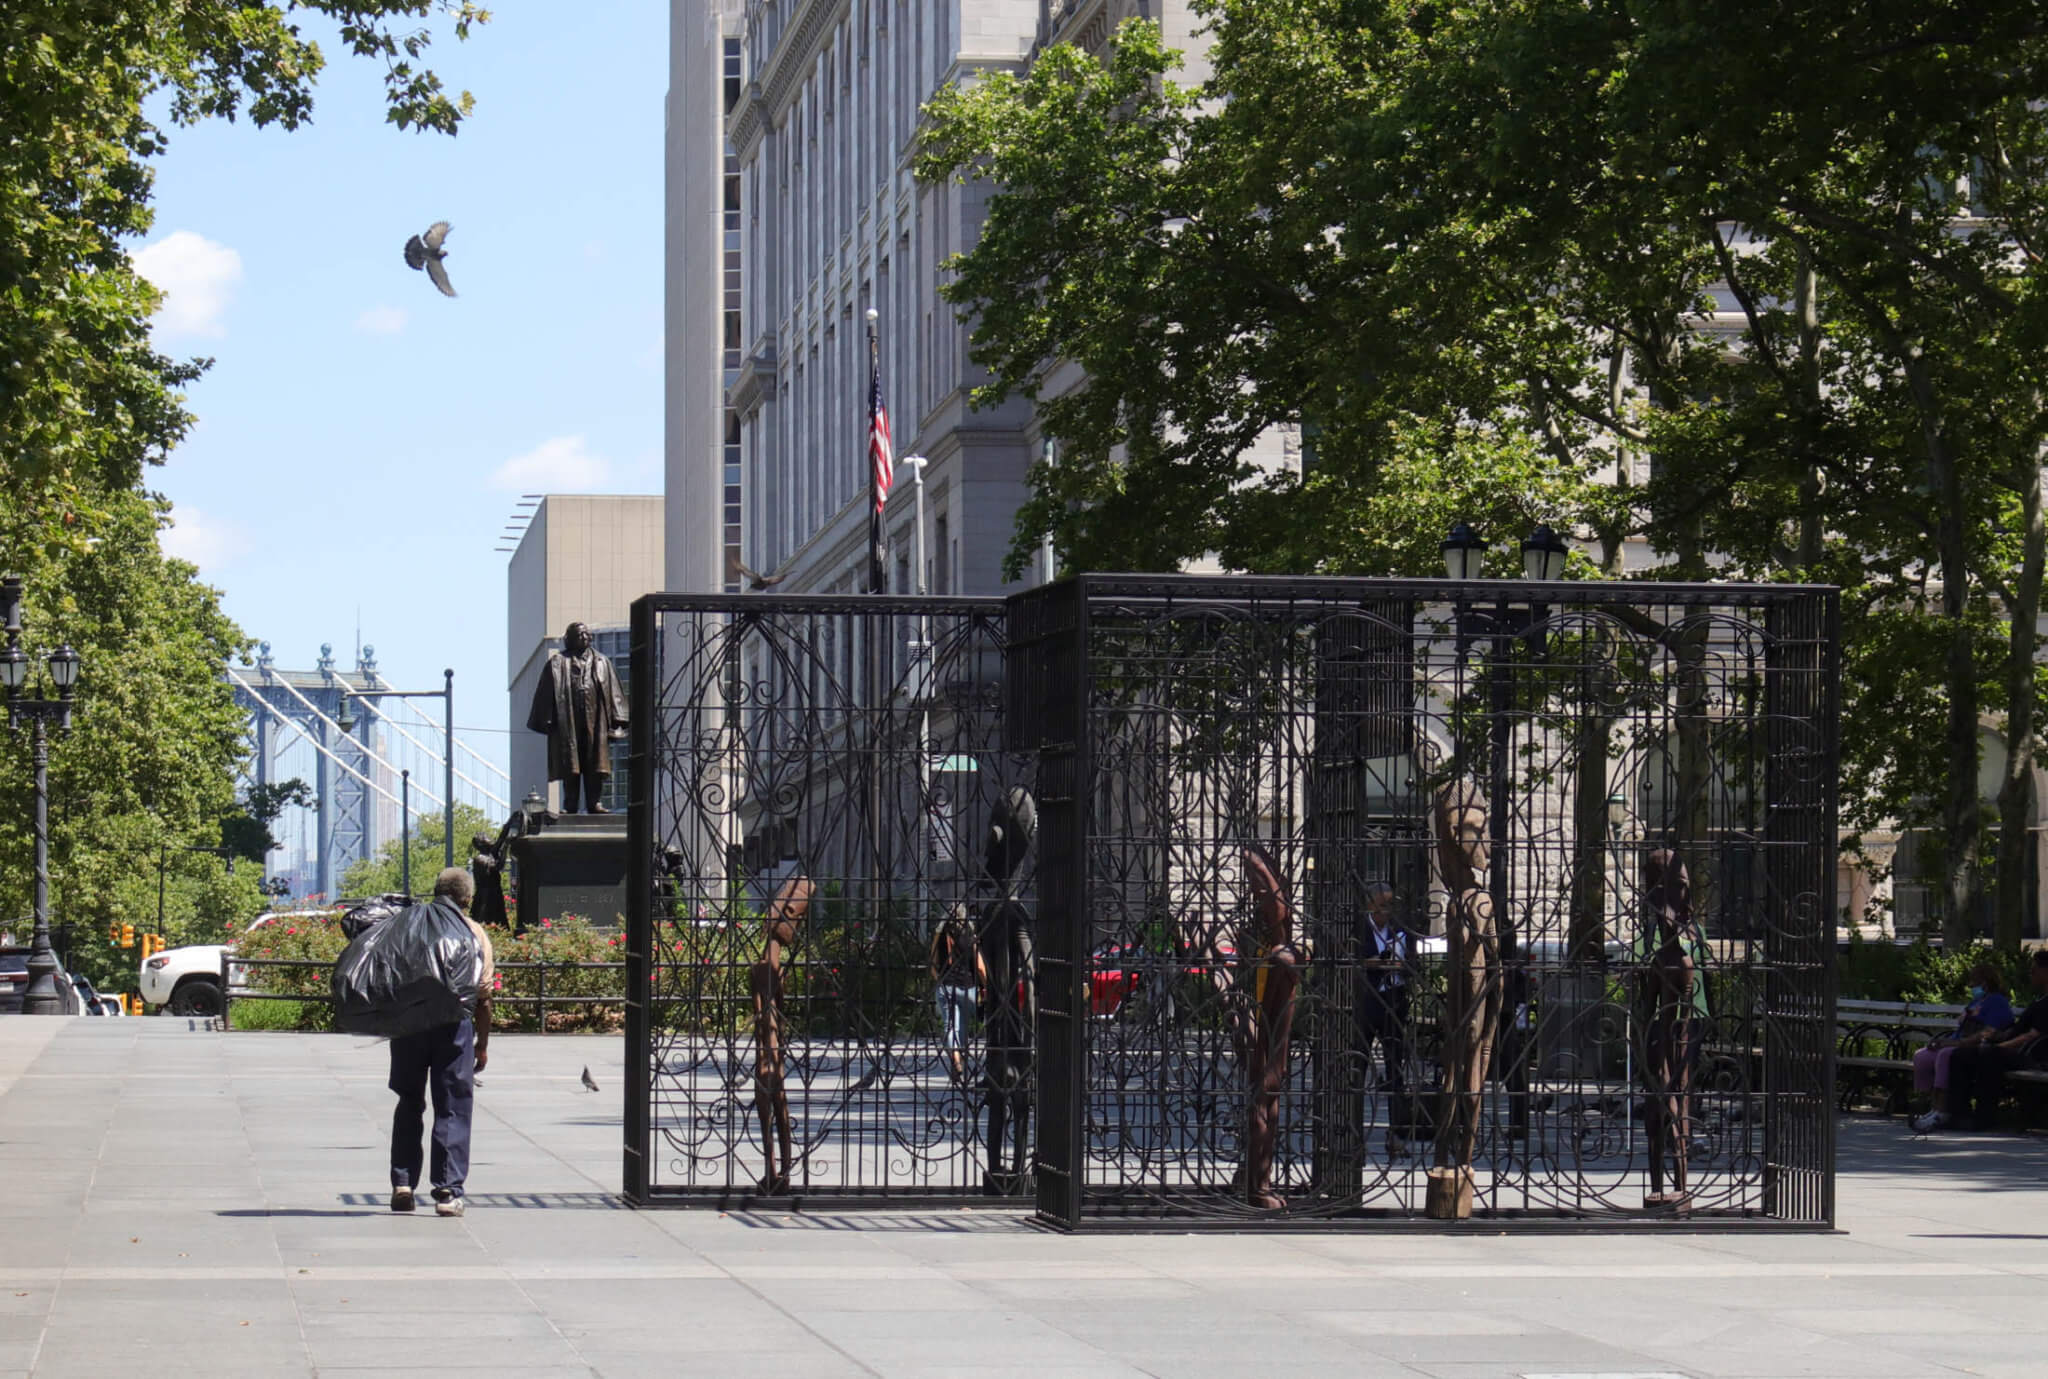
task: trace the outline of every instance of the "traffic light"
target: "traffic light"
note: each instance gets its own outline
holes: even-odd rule
[[[135,928],[133,923],[120,925],[120,943],[123,948],[133,948],[135,943]]]
[[[121,937],[121,926],[119,922],[115,921],[110,923],[109,930],[109,939],[110,943],[119,944]]]

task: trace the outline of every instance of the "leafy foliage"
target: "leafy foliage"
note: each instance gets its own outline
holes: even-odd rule
[[[2048,429],[2048,304],[2041,251],[2048,226],[2048,34],[2021,0],[1845,9],[1826,0],[1590,7],[1573,0],[1414,5],[1410,0],[1207,0],[1209,76],[1184,86],[1154,24],[1127,23],[1099,57],[1056,44],[1020,76],[995,74],[940,93],[927,107],[918,175],[993,184],[980,244],[953,263],[947,293],[976,323],[974,358],[990,371],[979,403],[1032,398],[1058,461],[1036,467],[1009,563],[1014,575],[1047,533],[1069,568],[1161,569],[1211,557],[1248,570],[1427,574],[1453,517],[1499,535],[1537,518],[1577,529],[1609,575],[1632,538],[1664,557],[1646,577],[1796,579],[1844,588],[1846,813],[1853,825],[1937,824],[1953,941],[1976,888],[1985,827],[1976,795],[1979,705],[2000,712],[2013,759],[2001,801],[2000,897],[2016,906],[2041,677],[2033,662],[2045,555],[2040,453]],[[2006,908],[1999,938],[2017,943],[2017,908]]]
[[[343,875],[343,897],[357,898],[403,891],[404,853],[401,840],[395,837],[381,845],[375,856],[352,863]],[[421,896],[431,895],[434,879],[444,867],[446,830],[444,818],[438,813],[417,819],[411,837],[411,893]],[[457,866],[468,864],[470,839],[477,834],[495,835],[498,825],[481,808],[458,801],[454,811]]]
[[[181,392],[206,361],[174,361],[153,348],[147,326],[160,297],[135,271],[126,246],[151,228],[152,161],[168,140],[144,107],[162,97],[175,125],[218,116],[293,129],[308,119],[324,53],[300,28],[301,16],[324,15],[352,54],[383,62],[389,118],[400,127],[453,133],[472,104],[421,65],[437,14],[461,37],[489,16],[465,0],[298,0],[234,4],[203,0],[19,0],[0,7],[0,447],[7,478],[0,490],[0,566],[26,579],[24,617],[34,655],[67,641],[84,657],[74,733],[51,746],[53,916],[86,936],[117,920],[148,927],[161,911],[172,942],[208,941],[233,934],[262,908],[253,868],[228,876],[220,859],[186,850],[220,845],[220,820],[232,816],[243,721],[219,672],[245,641],[191,565],[164,558],[156,539],[170,509],[144,482],[191,427]],[[10,734],[0,746],[0,914],[26,915],[30,883],[27,743]],[[110,990],[134,988],[134,954],[94,939],[73,944],[72,962]]]

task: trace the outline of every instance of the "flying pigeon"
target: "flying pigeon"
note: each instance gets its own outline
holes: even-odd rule
[[[599,1088],[586,1064],[582,1072],[581,1080],[583,1087],[592,1092],[597,1092]]]
[[[407,265],[416,270],[424,269],[440,291],[451,298],[457,295],[442,264],[446,256],[442,246],[451,228],[448,222],[435,222],[423,235],[411,236],[405,245],[404,254]]]
[[[747,580],[751,591],[762,591],[781,583],[787,576],[786,574],[762,575],[734,558],[731,563],[737,574]]]

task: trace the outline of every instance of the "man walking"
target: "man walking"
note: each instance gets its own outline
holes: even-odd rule
[[[429,1091],[435,1112],[431,1140],[432,1190],[438,1216],[461,1217],[465,1211],[464,1188],[469,1159],[475,1075],[486,1067],[494,967],[493,951],[487,932],[467,916],[474,894],[474,880],[465,868],[447,868],[437,876],[431,905],[448,907],[468,925],[478,944],[481,957],[475,1013],[456,1022],[390,1040],[389,1089],[399,1096],[393,1119],[391,1152],[392,1212],[414,1211],[416,1190],[422,1183],[424,1114]]]

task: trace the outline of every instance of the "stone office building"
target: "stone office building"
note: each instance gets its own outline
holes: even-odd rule
[[[909,169],[919,109],[934,91],[984,70],[1022,70],[1045,44],[1071,38],[1099,47],[1120,19],[1138,14],[1163,21],[1170,41],[1192,44],[1192,20],[1179,0],[749,0],[679,0],[673,5],[669,153],[669,585],[680,590],[728,587],[735,561],[783,576],[780,592],[864,592],[868,520],[866,310],[877,310],[882,380],[898,455],[926,455],[926,584],[934,593],[1001,593],[1001,567],[1038,439],[1027,403],[976,413],[967,402],[979,374],[968,361],[968,329],[937,295],[943,261],[973,245],[989,191],[985,186],[919,187]],[[899,481],[887,511],[891,590],[915,589],[912,485]]]

